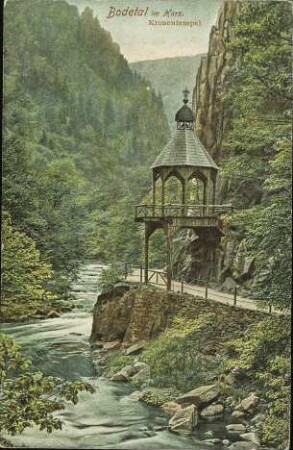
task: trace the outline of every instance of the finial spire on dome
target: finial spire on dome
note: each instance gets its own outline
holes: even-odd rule
[[[187,87],[186,86],[183,92],[184,96],[183,102],[185,103],[183,104],[187,104],[189,102],[188,97],[189,93],[190,93]]]
[[[176,114],[175,116],[175,120],[177,123],[177,129],[183,129],[187,128],[189,129],[193,129],[195,119],[194,116],[192,109],[187,105],[189,101],[188,97],[189,91],[187,87],[182,91],[184,95],[183,104],[184,102],[184,104]]]

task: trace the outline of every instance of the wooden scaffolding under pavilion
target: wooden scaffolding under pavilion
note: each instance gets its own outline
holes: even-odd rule
[[[223,234],[221,227],[220,215],[227,210],[227,205],[215,205],[218,167],[197,137],[194,130],[195,117],[188,103],[188,97],[189,91],[185,88],[184,93],[183,105],[176,114],[175,119],[177,126],[177,132],[156,159],[151,167],[153,175],[152,196],[152,203],[148,205],[136,205],[135,210],[135,221],[145,223],[144,268],[144,282],[149,283],[148,271],[149,267],[149,239],[157,229],[165,229],[166,237],[167,269],[167,290],[171,290],[172,263],[171,258],[172,239],[171,234],[171,227],[193,229],[195,233],[203,235],[206,231],[213,233],[215,245],[217,247]],[[166,203],[165,187],[167,182],[171,177],[175,177],[181,183],[181,203]],[[192,192],[192,182],[195,179],[201,182],[202,188],[201,204],[194,204],[189,199]],[[161,198],[157,199],[157,183],[160,179],[161,185]]]

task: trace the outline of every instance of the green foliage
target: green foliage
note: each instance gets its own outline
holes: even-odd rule
[[[235,227],[239,237],[246,240],[250,256],[255,256],[258,272],[262,273],[255,288],[255,296],[264,302],[268,302],[280,308],[290,307],[291,297],[291,171],[292,122],[291,118],[292,82],[291,72],[292,60],[292,16],[291,7],[288,2],[258,2],[244,1],[239,4],[239,11],[233,23],[233,38],[226,48],[232,54],[226,69],[226,78],[224,88],[219,97],[225,111],[225,126],[222,146],[223,150],[222,173],[228,184],[227,196],[240,208],[250,208],[228,218],[232,222],[241,219],[244,224]]]
[[[45,299],[52,298],[52,294],[47,290],[45,284],[52,276],[51,266],[40,259],[40,253],[36,247],[35,242],[24,233],[18,230],[12,226],[10,217],[7,213],[3,213],[2,234],[2,266],[1,270],[2,278],[2,297],[4,304],[9,305],[15,303],[31,301],[36,303],[41,302]]]
[[[0,410],[0,431],[12,434],[20,433],[34,424],[38,425],[40,430],[45,430],[49,433],[62,428],[62,422],[54,416],[54,412],[64,408],[66,400],[76,404],[78,400],[78,393],[82,391],[95,392],[92,386],[79,380],[70,382],[63,383],[59,378],[48,376],[44,376],[41,371],[33,372],[28,371],[31,361],[23,356],[20,351],[20,346],[16,344],[6,335],[0,333],[0,393],[1,397]]]
[[[4,115],[5,129],[3,147],[3,205],[10,215],[15,227],[33,239],[43,259],[52,265],[53,273],[50,288],[59,295],[66,292],[80,262],[91,257],[114,262],[118,254],[121,261],[138,262],[140,257],[140,232],[134,221],[134,205],[139,202],[149,186],[149,165],[168,138],[169,131],[161,100],[147,82],[131,71],[118,46],[100,24],[89,7],[80,15],[76,7],[59,0],[28,0],[24,2],[9,0],[5,6],[5,32],[4,37],[5,59],[4,93],[5,99]]]
[[[112,351],[111,354],[107,355],[105,371],[106,376],[111,376],[122,369],[124,367],[128,365],[130,365],[134,363],[135,357],[131,355],[124,355],[119,352]]]
[[[288,435],[289,418],[288,415],[290,404],[290,317],[276,317],[269,318],[252,326],[245,335],[245,339],[237,339],[230,343],[235,352],[235,357],[228,360],[226,366],[231,367],[238,365],[248,370],[255,380],[261,393],[269,402],[269,409],[261,431],[262,438],[263,442],[269,445],[285,445]]]
[[[174,318],[168,330],[150,344],[148,348],[143,353],[142,358],[151,368],[152,379],[157,386],[170,387],[174,387],[181,391],[192,389],[198,385],[205,384],[220,371],[221,362],[216,359],[212,361],[204,356],[203,347],[201,340],[201,330],[209,324],[210,318],[206,316],[198,319],[188,319],[185,317],[178,317]]]
[[[159,407],[165,403],[176,399],[176,392],[173,390],[168,391],[164,390],[165,391],[145,390],[142,394],[139,399],[142,402],[149,406]]]
[[[102,290],[103,291],[111,290],[114,286],[116,284],[124,281],[123,271],[124,269],[119,265],[118,265],[113,264],[108,267],[103,269],[102,270],[99,276],[98,281],[99,286]]]

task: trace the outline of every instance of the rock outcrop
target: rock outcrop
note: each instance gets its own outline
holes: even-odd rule
[[[193,93],[193,106],[196,118],[196,131],[201,141],[217,162],[221,159],[221,147],[225,118],[222,103],[219,98],[219,94],[225,81],[227,62],[231,59],[231,55],[227,49],[227,45],[233,38],[233,29],[231,25],[237,14],[238,6],[236,2],[229,1],[225,1],[220,11],[216,24],[211,29],[208,54],[201,59],[201,64],[197,74],[196,82],[196,86]]]
[[[110,292],[102,294],[98,297],[94,310],[92,329],[90,340],[93,347],[97,341],[99,349],[103,343],[102,353],[120,348],[130,348],[134,343],[138,343],[136,350],[142,345],[165,330],[173,314],[182,313],[194,319],[205,313],[213,315],[217,318],[205,331],[205,354],[214,355],[218,350],[217,337],[224,333],[232,334],[267,316],[259,311],[254,311],[232,308],[226,305],[186,294],[182,295],[168,292],[150,287],[146,288],[130,287],[123,289],[119,285]]]
[[[170,430],[177,433],[185,435],[191,434],[196,426],[197,425],[198,415],[196,407],[194,405],[190,405],[176,412],[174,416],[170,419],[169,424]]]

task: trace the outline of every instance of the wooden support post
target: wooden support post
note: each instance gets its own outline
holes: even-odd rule
[[[156,272],[156,284],[158,284],[158,272]]]
[[[236,306],[237,300],[237,286],[235,286],[234,291],[234,306]]]
[[[204,184],[203,191],[203,200],[204,210],[204,214],[208,213],[207,212],[207,183],[206,181],[202,184]]]
[[[182,182],[182,204],[183,206],[181,214],[184,216],[186,213],[185,211],[186,207],[185,209],[186,199],[186,182],[184,179]]]
[[[162,198],[161,196],[162,209],[161,213],[162,217],[164,217],[164,213],[165,197],[165,182],[162,178]]]
[[[125,281],[127,279],[128,271],[128,266],[126,262],[125,265],[124,275]]]
[[[143,266],[141,262],[140,267],[140,283],[144,282],[143,281]]]
[[[153,209],[152,207],[153,216],[154,218],[156,211],[155,212],[156,199],[156,177],[154,173],[153,174]]]
[[[185,292],[184,291],[184,283],[185,282],[181,281],[181,293]]]
[[[212,204],[213,206],[212,211],[214,214],[215,210],[215,205],[214,207],[216,200],[216,174],[215,177],[212,181],[213,186],[212,191]]]
[[[269,303],[269,314],[273,313],[272,312],[272,305],[273,304]]]
[[[171,291],[171,274],[172,270],[171,265],[171,244],[172,246],[171,237],[171,228],[169,224],[167,223],[166,227],[167,243],[167,291]]]
[[[145,242],[144,255],[145,259],[144,276],[144,281],[146,285],[148,282],[148,275],[149,257],[149,232],[148,227],[146,224],[145,231]]]
[[[208,299],[208,290],[209,282],[207,281],[205,285],[205,299]]]

